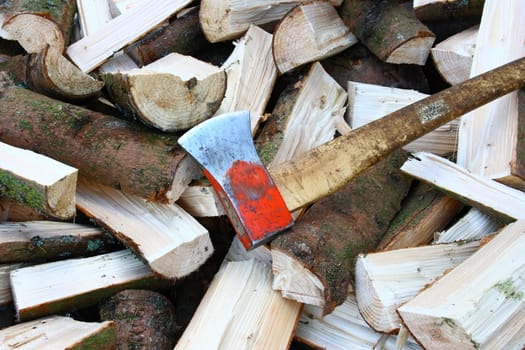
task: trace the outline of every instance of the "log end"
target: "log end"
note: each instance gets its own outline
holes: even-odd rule
[[[414,38],[404,43],[391,52],[385,61],[388,63],[399,64],[414,64],[424,66],[426,62],[432,46],[435,40],[435,36],[425,36]]]

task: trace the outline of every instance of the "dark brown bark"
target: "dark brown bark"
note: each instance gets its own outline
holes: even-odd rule
[[[525,89],[521,88],[523,89],[518,90],[518,117],[517,134],[516,157],[515,162],[516,163],[512,164],[513,171],[520,179],[525,179]],[[525,187],[520,189],[525,190]]]
[[[392,53],[401,46],[412,40],[428,37],[434,37],[434,34],[422,23],[415,17],[414,13],[408,10],[397,1],[393,0],[382,0],[378,1],[368,0],[345,0],[340,8],[340,13],[343,20],[350,29],[359,39],[364,44],[378,57],[384,61],[388,61]]]
[[[177,18],[171,19],[169,23],[159,28],[132,45],[126,50],[136,61],[141,66],[146,65],[170,53],[175,52],[186,55],[192,55],[211,44],[206,39],[202,31],[199,20],[198,9],[196,8]]]
[[[145,290],[124,290],[105,300],[99,305],[99,312],[102,320],[107,321],[115,321],[117,328],[117,341],[119,350],[143,349],[172,350],[176,343],[175,334],[176,325],[175,322],[175,309],[171,301],[161,294],[157,292]]]
[[[324,286],[325,304],[323,308],[324,314],[328,314],[338,305],[344,302],[347,297],[349,284],[353,284],[355,260],[358,254],[373,251],[393,218],[400,208],[401,202],[408,191],[411,179],[400,172],[399,168],[408,157],[404,151],[397,151],[390,156],[367,170],[337,192],[315,203],[290,230],[274,239],[271,244],[272,249],[278,249],[297,261],[316,275]]]
[[[415,7],[414,10],[416,17],[422,21],[426,21],[449,20],[461,18],[462,19],[468,19],[474,17],[480,18],[483,10],[484,0],[450,0],[446,1],[435,1],[426,5]]]
[[[429,85],[426,77],[421,67],[416,65],[400,65],[387,63],[379,59],[364,45],[358,43],[341,53],[335,56],[321,61],[323,67],[340,85],[346,89],[348,81],[352,81],[407,89],[414,89],[421,92],[429,93]]]
[[[146,198],[167,202],[167,192],[173,183],[184,183],[186,175],[179,169],[183,162],[188,162],[186,153],[178,146],[176,136],[157,133],[146,128],[121,119],[105,115],[76,106],[58,101],[16,86],[3,74],[0,81],[0,141],[19,147],[29,149],[43,154],[79,169],[79,174],[98,182]]]
[[[29,57],[28,55],[17,55],[7,59],[3,62],[0,62],[0,71],[4,71],[8,73],[11,80],[12,80],[17,84],[27,84],[27,68]]]

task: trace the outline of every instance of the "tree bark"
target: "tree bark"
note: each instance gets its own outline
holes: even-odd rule
[[[0,141],[19,147],[29,149],[48,156],[79,169],[79,174],[109,186],[146,198],[163,202],[174,202],[186,187],[192,177],[186,168],[192,167],[193,162],[178,145],[176,136],[159,134],[140,126],[120,119],[95,112],[73,105],[57,101],[31,91],[15,86],[5,79],[0,79]]]
[[[274,275],[274,289],[280,289],[284,296],[311,303],[307,300],[301,300],[303,295],[293,293],[302,287],[295,284],[295,271],[282,269],[276,265],[276,252],[286,255],[291,260],[296,262],[305,269],[311,272],[322,286],[316,303],[323,308],[323,314],[328,314],[338,305],[344,302],[347,297],[349,287],[353,284],[354,266],[355,259],[359,253],[365,253],[375,249],[390,222],[399,209],[402,201],[410,185],[410,179],[400,173],[399,168],[408,156],[405,152],[398,151],[364,172],[343,188],[330,196],[315,203],[292,228],[272,241],[271,245],[272,249]]]

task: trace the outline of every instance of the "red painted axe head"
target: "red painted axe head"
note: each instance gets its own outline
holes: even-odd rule
[[[293,225],[293,220],[282,196],[259,158],[253,143],[250,125],[250,117],[248,111],[242,111],[223,114],[209,119],[186,132],[177,142],[203,167],[205,176],[209,179],[242,243],[247,250],[251,249],[268,241],[277,233]]]

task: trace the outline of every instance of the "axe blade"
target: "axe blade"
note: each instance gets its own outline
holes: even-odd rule
[[[221,114],[207,120],[192,128],[179,138],[178,143],[201,165],[204,174],[210,182],[218,196],[236,232],[244,246],[248,251],[270,240],[276,234],[293,225],[293,220],[286,204],[277,187],[259,157],[254,146],[251,133],[249,112],[244,111]]]

